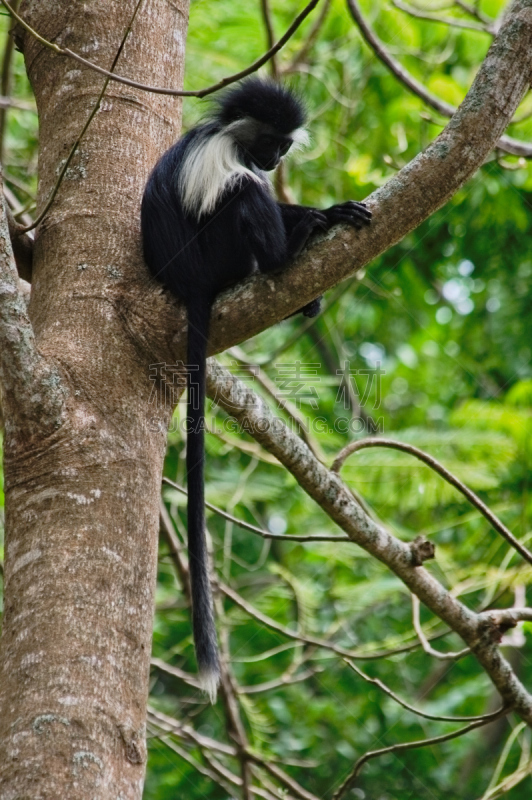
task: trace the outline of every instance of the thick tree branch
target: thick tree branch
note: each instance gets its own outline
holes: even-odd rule
[[[61,378],[57,370],[42,358],[37,350],[33,329],[27,313],[24,294],[21,290],[11,243],[5,202],[0,202],[0,379],[2,386],[2,400],[7,437],[16,436],[19,429],[32,421],[50,432],[56,429],[60,422],[64,396]]]
[[[494,41],[464,101],[443,132],[422,152],[367,200],[373,214],[372,225],[360,232],[339,226],[326,234],[316,237],[293,266],[278,275],[255,275],[219,297],[212,310],[210,353],[215,353],[245,340],[285,318],[324,291],[334,286],[391,247],[446,203],[483,163],[499,139],[529,85],[532,65],[532,0],[514,0],[499,35]],[[185,359],[182,331],[186,326],[184,308],[175,318],[172,304],[160,318],[160,328],[165,331],[175,330],[172,358]],[[148,317],[146,310],[147,324],[153,329],[153,310]]]
[[[7,204],[4,204],[8,222],[9,232],[17,269],[20,278],[30,283],[32,279],[33,259],[33,240],[27,234],[23,225],[16,221],[11,210]]]
[[[336,474],[332,473],[314,457],[306,445],[273,415],[263,400],[211,359],[209,363],[208,390],[210,395],[216,394],[218,404],[229,414],[237,419],[265,449],[274,454],[294,476],[300,485],[349,536],[353,541],[387,566],[435,614],[459,634],[472,651],[502,696],[505,706],[513,708],[532,727],[532,698],[518,679],[498,649],[497,643],[500,636],[500,628],[491,620],[475,614],[453,596],[423,567],[413,565],[411,550],[408,544],[399,540],[365,514]]]

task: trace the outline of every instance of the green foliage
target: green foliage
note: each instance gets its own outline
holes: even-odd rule
[[[531,166],[508,172],[492,160],[436,215],[329,298],[327,310],[310,328],[299,318],[290,319],[243,345],[246,355],[296,408],[328,459],[360,432],[356,407],[349,409],[337,370],[350,369],[353,392],[380,432],[427,450],[490,504],[516,534],[526,538],[530,529],[529,462],[531,376],[528,325],[531,265],[529,250]],[[417,649],[407,590],[385,568],[348,544],[265,544],[255,536],[209,513],[216,565],[255,610],[302,635],[324,638],[368,656],[399,649],[396,656],[365,662],[365,670],[432,714],[483,714],[492,694],[488,681],[470,658],[442,669]],[[232,665],[239,684],[249,686],[277,678],[298,661],[315,673],[303,682],[244,697],[242,708],[251,744],[266,756],[310,762],[312,767],[288,768],[292,775],[317,796],[328,796],[364,750],[445,732],[456,727],[448,723],[421,722],[374,688],[366,685],[329,652],[296,643],[259,623],[241,608],[225,600],[225,623],[231,632]],[[322,206],[347,197],[364,198],[441,131],[435,114],[426,119],[422,102],[404,90],[361,42],[342,3],[335,2],[307,64],[290,78],[309,100],[312,147],[294,158],[288,169],[288,183],[298,201]],[[427,467],[404,453],[373,448],[350,457],[342,476],[403,539],[429,534],[438,548],[433,573],[473,608],[513,602],[513,587],[531,575],[466,499]],[[213,408],[211,420],[223,433],[208,437],[208,499],[246,521],[286,533],[337,533],[337,529],[280,468],[243,433],[239,439],[223,428],[226,420]],[[363,10],[381,38],[418,80],[447,102],[460,104],[489,45],[489,37],[411,18],[384,3],[367,3]],[[481,754],[486,734],[477,733],[441,746],[378,759],[365,767],[358,796],[386,798],[480,797],[490,781],[490,767]],[[256,59],[265,46],[258,5],[203,2],[193,3],[187,54],[187,89],[208,84]],[[174,768],[161,766],[160,747],[154,748],[146,797],[165,797],[163,775],[184,775],[175,785],[190,792],[190,769],[176,758]],[[168,453],[168,476],[183,479],[183,442],[175,434]],[[283,383],[283,369],[298,362],[314,365],[299,388]],[[272,2],[277,36],[286,29],[298,5]],[[166,657],[184,642],[181,619],[157,654]],[[309,19],[277,61],[288,64],[311,26]],[[500,778],[516,768],[522,743],[514,737]],[[185,125],[192,125],[200,113],[198,102],[185,102]],[[221,722],[215,711],[203,709],[201,718],[212,732]],[[445,632],[437,620],[422,616],[427,636]],[[510,729],[505,722],[491,747],[501,752]],[[460,650],[460,641],[448,635],[434,647]],[[527,120],[510,132],[527,139],[531,123]],[[167,494],[179,513],[182,531],[184,500]],[[185,636],[187,650],[177,663],[192,664],[191,641]],[[525,782],[504,795],[516,799],[531,786]],[[485,14],[495,15],[504,3],[482,3]],[[202,783],[193,791],[215,797],[218,790]],[[162,693],[160,703],[171,703],[172,694]],[[377,362],[384,374],[374,378]],[[531,651],[528,638],[522,658]]]

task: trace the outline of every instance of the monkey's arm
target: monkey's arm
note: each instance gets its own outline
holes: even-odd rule
[[[341,204],[337,204],[322,210],[311,207],[278,203],[288,239],[289,256],[293,258],[297,256],[312,233],[318,230],[327,230],[337,224],[350,224],[357,228],[370,223],[372,214],[362,202],[348,201]]]
[[[312,207],[278,203],[281,213],[287,237],[287,258],[292,259],[297,257],[305,245],[312,233],[321,230],[327,230],[335,224],[351,224],[357,228],[370,223],[372,214],[364,204],[353,201],[347,201],[346,203],[335,205],[323,211]],[[321,296],[297,311],[308,317],[317,316],[321,309]]]

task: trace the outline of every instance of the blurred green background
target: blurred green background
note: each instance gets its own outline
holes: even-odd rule
[[[532,220],[532,163],[496,153],[447,205],[386,254],[326,296],[324,313],[314,321],[292,317],[220,358],[275,408],[279,403],[261,385],[265,377],[309,426],[311,442],[329,465],[343,445],[372,429],[429,451],[480,496],[530,548],[532,393],[530,317],[532,310],[530,231]],[[411,602],[406,588],[381,565],[352,544],[268,542],[209,512],[208,522],[218,574],[254,608],[296,632],[326,639],[367,657],[357,665],[415,705],[435,715],[482,715],[498,705],[492,686],[474,659],[436,661],[422,651],[413,632]],[[418,718],[363,681],[332,651],[299,643],[263,625],[229,600],[220,601],[235,682],[248,688],[289,674],[288,684],[261,691],[239,692],[240,713],[252,747],[264,760],[279,758],[285,770],[317,797],[329,797],[364,751],[450,732],[461,725]],[[321,29],[307,56],[290,68],[320,13],[319,5],[276,59],[279,70],[306,97],[312,145],[289,160],[283,180],[295,201],[323,207],[345,199],[364,199],[435,138],[446,121],[403,88],[363,43],[343,1],[333,0]],[[531,571],[466,500],[433,472],[406,454],[378,449],[352,456],[341,475],[391,531],[407,541],[422,533],[436,544],[436,558],[427,568],[472,609],[523,604]],[[368,763],[350,797],[377,800],[504,797],[514,800],[530,796],[530,733],[513,716],[444,744],[382,757]],[[246,434],[233,430],[220,410],[210,405],[207,418],[223,432],[207,437],[207,500],[242,519],[276,533],[340,533],[332,521],[299,489],[293,478]],[[488,33],[412,17],[383,0],[361,3],[365,16],[393,56],[443,101],[460,103],[492,41]],[[192,0],[187,50],[186,89],[199,89],[247,66],[268,47],[259,3],[246,0]],[[145,799],[228,797],[232,793],[196,771],[203,752],[178,736],[166,736],[152,723]],[[162,542],[153,656],[179,668],[195,671],[188,612],[164,538]],[[37,119],[33,111],[16,108],[7,113],[4,140],[4,175],[16,212],[31,211],[36,185]],[[232,744],[222,704],[212,707],[178,678],[155,668],[151,681],[152,707],[189,724],[204,735]],[[495,19],[506,4],[498,0],[469,1],[479,16],[465,13],[464,3],[419,1],[410,6],[481,26],[481,17]],[[503,650],[526,685],[532,655],[531,636],[527,626]],[[183,409],[169,438],[166,476],[184,484],[184,441],[177,428]],[[439,650],[459,650],[463,644],[422,608],[424,630]],[[270,0],[277,39],[304,5],[294,0]],[[532,98],[525,98],[509,133],[526,141],[532,138]],[[184,532],[184,498],[168,487],[162,492],[180,538]],[[23,105],[33,103],[19,53],[14,60],[13,96]],[[206,111],[207,101],[185,100],[184,128],[192,126]],[[254,365],[254,378],[243,369],[242,362]]]

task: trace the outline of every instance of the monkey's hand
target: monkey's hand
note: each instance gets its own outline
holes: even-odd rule
[[[287,247],[287,255],[289,259],[296,258],[300,253],[312,234],[319,231],[326,231],[331,225],[327,219],[326,212],[314,208],[297,206],[285,206],[290,209],[294,215],[294,219],[288,236]]]
[[[359,229],[366,225],[370,224],[372,216],[371,212],[364,203],[353,201],[348,201],[341,204],[334,205],[327,209],[325,209],[321,212],[326,218],[328,228],[338,224],[349,224]]]

